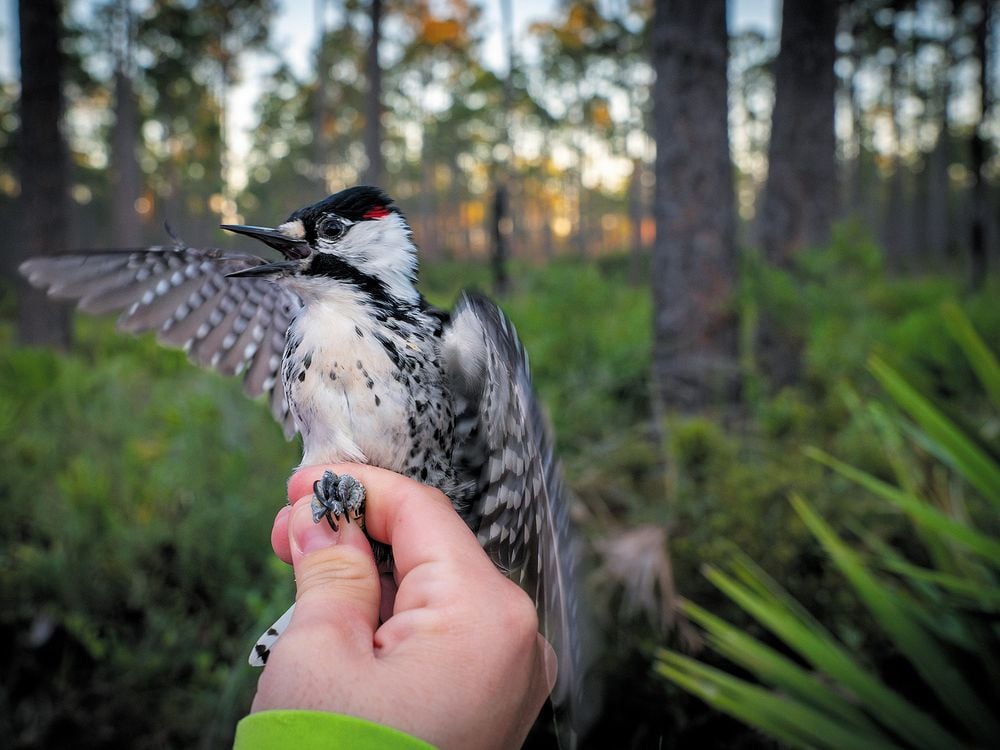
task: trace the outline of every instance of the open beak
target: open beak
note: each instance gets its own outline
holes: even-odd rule
[[[301,263],[296,260],[286,260],[262,264],[226,274],[227,278],[263,277],[284,275],[293,271],[301,267]]]
[[[273,228],[242,225],[220,225],[222,229],[254,238],[281,252],[284,257],[289,260],[299,260],[309,256],[309,249],[306,240],[292,238]]]

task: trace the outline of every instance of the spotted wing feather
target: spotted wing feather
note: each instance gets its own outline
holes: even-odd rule
[[[249,655],[248,660],[249,665],[253,667],[264,667],[275,644],[288,627],[294,612],[295,604],[293,603],[278,620],[259,637]]]
[[[560,471],[547,422],[531,384],[527,357],[512,324],[497,306],[484,297],[466,294],[458,301],[442,348],[456,401],[457,424],[456,463],[477,489],[466,519],[495,563],[509,571],[536,600],[542,632],[556,650],[559,661],[558,681],[553,692],[553,703],[576,710],[582,685],[579,620],[576,589],[577,549]]]
[[[284,346],[285,333],[295,312],[301,307],[301,300],[293,293],[265,279],[227,279],[226,274],[262,263],[256,256],[200,250],[179,244],[127,251],[112,251],[39,257],[23,262],[21,271],[35,287],[47,289],[50,296],[77,301],[80,310],[97,314],[121,312],[117,325],[123,330],[136,333],[153,330],[162,344],[183,348],[194,362],[227,375],[243,375],[244,391],[251,397],[266,395],[272,412],[290,439],[295,431],[278,374]]]

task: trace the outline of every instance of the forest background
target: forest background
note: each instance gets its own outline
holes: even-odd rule
[[[282,12],[276,0],[24,1],[3,43],[19,42],[19,67],[0,83],[0,222],[9,229],[0,257],[0,508],[1,733],[16,747],[215,747],[228,742],[256,681],[244,652],[291,598],[290,574],[269,552],[268,529],[298,447],[284,442],[263,405],[244,402],[237,382],[190,368],[182,354],[114,334],[110,322],[74,316],[22,286],[15,269],[24,256],[67,249],[169,243],[163,224],[191,245],[237,247],[217,230],[219,223],[275,224],[296,208],[357,181],[383,185],[407,214],[423,256],[422,288],[433,303],[448,306],[462,286],[490,289],[513,318],[531,354],[537,384],[555,425],[577,519],[588,540],[587,594],[595,612],[595,672],[604,695],[587,740],[593,747],[764,747],[796,738],[750,729],[682,691],[660,647],[730,670],[684,600],[694,601],[785,654],[795,650],[702,575],[703,568],[749,559],[790,592],[863,667],[958,737],[983,736],[956,726],[943,699],[916,680],[911,652],[872,616],[788,496],[802,496],[846,538],[923,563],[939,559],[925,532],[809,455],[817,448],[880,480],[898,479],[951,519],[998,531],[989,495],[885,399],[874,352],[960,427],[988,463],[1000,455],[1000,422],[946,310],[957,310],[993,351],[1000,342],[1000,118],[997,111],[998,3],[981,0],[797,0],[753,5],[773,22],[732,30],[733,6],[719,0],[559,2],[529,24],[518,21],[519,2],[316,2],[295,16],[296,48],[309,48],[310,71],[289,63],[290,46],[270,33]],[[978,564],[958,566],[989,597],[981,621],[988,656],[965,643],[958,671],[974,692],[997,698],[996,576]],[[550,725],[542,720],[528,744],[551,747]],[[232,122],[249,112],[254,126],[244,135]]]

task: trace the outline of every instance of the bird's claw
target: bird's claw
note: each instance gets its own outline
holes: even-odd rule
[[[355,521],[364,530],[364,508],[366,493],[362,482],[349,475],[337,475],[328,470],[313,485],[313,497],[311,501],[311,509],[314,522],[319,523],[324,517],[335,532],[339,529],[337,522],[343,516],[348,522]]]

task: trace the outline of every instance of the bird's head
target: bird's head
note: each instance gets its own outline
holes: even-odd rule
[[[362,293],[391,302],[413,303],[420,297],[415,287],[417,271],[416,251],[407,222],[388,196],[379,187],[357,186],[346,189],[292,213],[285,222],[274,228],[240,225],[222,225],[223,229],[252,237],[281,252],[285,260],[255,266],[233,273],[231,277],[267,277],[290,284],[305,297],[319,296],[335,282],[355,287]]]

